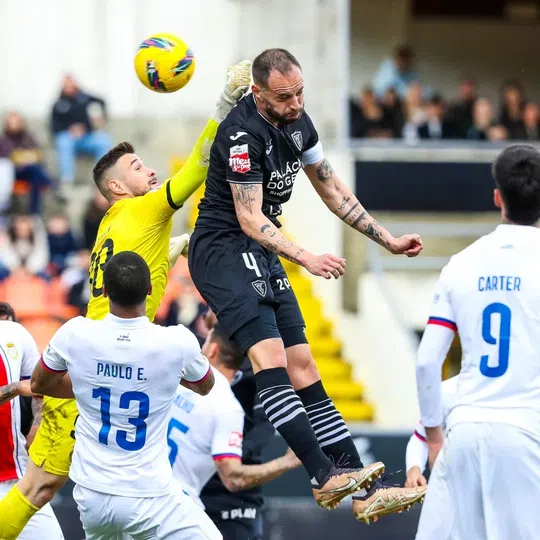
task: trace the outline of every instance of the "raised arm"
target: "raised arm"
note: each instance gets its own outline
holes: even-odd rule
[[[349,226],[363,234],[389,251],[394,254],[404,254],[409,257],[413,257],[419,254],[423,246],[418,234],[408,234],[396,239],[369,214],[349,188],[340,180],[327,159],[323,159],[314,164],[306,165],[304,169],[313,186],[325,204],[332,212]]]
[[[181,207],[185,202],[202,184],[206,178],[209,161],[210,148],[215,138],[218,126],[224,119],[248,89],[251,76],[251,63],[247,60],[228,68],[225,88],[218,102],[215,114],[206,126],[196,143],[186,163],[170,180],[166,188],[170,206],[177,209]]]
[[[333,275],[336,279],[344,273],[345,261],[341,258],[328,254],[317,256],[312,254],[299,245],[288,239],[262,212],[263,192],[261,183],[236,183],[230,182],[237,218],[244,233],[262,245],[280,256],[305,268],[312,274],[330,279]]]

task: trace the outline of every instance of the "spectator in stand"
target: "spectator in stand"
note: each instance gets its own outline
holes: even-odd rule
[[[9,238],[6,231],[2,228],[0,228],[0,282],[7,278],[10,274],[9,268],[3,260],[2,256],[5,250],[9,243]]]
[[[536,141],[540,140],[540,109],[538,103],[532,102],[528,102],[525,106],[523,113],[523,140],[529,140]]]
[[[363,90],[355,113],[351,118],[353,122],[352,129],[352,138],[390,138],[393,136],[391,119],[384,109],[376,100],[372,89],[368,87]]]
[[[77,308],[82,316],[86,316],[86,311],[87,305],[90,299],[89,273],[91,252],[88,250],[81,250],[75,256],[70,258],[66,267],[61,274],[60,278],[63,284],[66,288],[68,292],[68,304]]]
[[[32,133],[28,130],[24,119],[19,113],[12,111],[7,113],[4,122],[3,133],[0,137],[0,158],[8,158],[14,163],[16,179],[27,181],[30,187],[29,210],[30,214],[41,214],[41,191],[51,186],[52,181],[45,168],[41,147]]]
[[[105,102],[100,98],[87,94],[80,89],[75,79],[70,75],[66,75],[63,80],[61,93],[52,110],[51,127],[54,137],[58,160],[60,179],[63,185],[73,183],[76,175],[76,159],[78,154],[83,153],[92,155],[97,162],[112,146],[111,138],[105,129],[106,111]]]
[[[409,85],[414,82],[418,82],[418,76],[413,66],[414,60],[414,54],[410,47],[405,45],[401,45],[394,50],[393,57],[384,60],[375,76],[373,84],[375,93],[378,99],[382,99],[386,91],[390,88],[394,88],[402,99],[406,96]]]
[[[503,89],[502,104],[499,123],[507,129],[509,139],[519,139],[523,131],[523,112],[525,101],[523,88],[519,82],[515,81],[509,81],[504,84]]]
[[[94,197],[89,202],[83,218],[83,248],[91,251],[94,245],[96,239],[99,226],[102,219],[106,213],[109,207],[109,203],[99,191],[96,191]]]
[[[69,262],[70,258],[72,258],[77,254],[79,247],[70,226],[68,219],[63,215],[59,214],[51,218],[47,225],[48,240],[50,259],[49,270],[50,276],[57,276],[65,269]]]
[[[412,83],[408,89],[404,104],[404,110],[405,122],[402,134],[404,139],[408,142],[415,142],[419,139],[418,132],[418,126],[426,122],[427,118],[422,93],[422,86],[418,83]]]
[[[401,136],[404,124],[404,117],[402,103],[395,89],[393,87],[386,90],[382,99],[381,103],[390,120],[392,127],[393,137],[400,138]]]
[[[453,139],[457,137],[457,131],[452,121],[445,118],[445,109],[442,97],[438,95],[434,95],[428,102],[426,109],[427,120],[417,128],[420,139]]]
[[[506,127],[501,124],[496,125],[492,126],[488,129],[488,140],[494,142],[498,142],[505,141],[509,139],[509,133]]]
[[[466,138],[467,134],[473,123],[473,110],[478,97],[476,83],[470,78],[466,77],[460,81],[458,91],[459,98],[449,106],[448,117],[454,124],[457,130],[457,134],[459,138]]]
[[[466,138],[472,140],[488,140],[488,131],[494,124],[494,114],[491,102],[485,98],[477,98],[473,108],[473,123],[466,133]]]
[[[2,247],[0,254],[0,260],[10,273],[25,272],[47,279],[48,277],[46,273],[49,257],[47,237],[44,225],[38,216],[16,215],[10,219],[7,230],[7,241]]]

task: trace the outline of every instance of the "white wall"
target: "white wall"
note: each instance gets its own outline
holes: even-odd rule
[[[500,21],[456,19],[452,20],[432,19],[413,20],[408,14],[408,0],[351,0],[351,88],[357,89],[371,82],[372,78],[380,63],[397,43],[408,42],[416,52],[418,70],[426,82],[449,97],[455,96],[458,77],[468,73],[478,80],[481,93],[496,100],[502,79],[514,77],[521,79],[532,99],[540,99],[540,78],[538,74],[536,52],[540,47],[540,24]]]
[[[240,4],[227,0],[51,0],[0,0],[0,48],[3,52],[4,62],[0,87],[0,108],[16,107],[30,116],[48,115],[51,104],[57,95],[62,74],[69,71],[75,74],[86,89],[106,98],[112,115],[126,117],[140,115],[164,116],[188,113],[206,115],[213,109],[223,83],[225,67],[235,59],[240,21],[238,15]],[[154,32],[166,32],[178,34],[193,48],[198,62],[195,76],[188,86],[179,93],[168,96],[153,93],[142,86],[136,78],[133,67],[133,57],[139,43]]]
[[[477,79],[481,93],[491,99],[498,99],[501,82],[507,78],[517,78],[522,82],[531,98],[540,100],[540,81],[536,51],[540,49],[540,24],[516,23],[489,21],[484,22],[470,21],[451,21],[424,20],[412,22],[409,26],[410,32],[410,42],[417,52],[419,72],[425,75],[426,81],[435,88],[440,88],[446,94],[454,95],[457,79],[464,74],[470,74]]]
[[[353,92],[370,83],[378,67],[395,45],[406,40],[407,36],[407,11],[408,7],[407,0],[350,0],[350,25],[351,91]]]
[[[344,129],[345,121],[342,95],[335,89],[343,89],[348,77],[347,11],[349,0],[272,0],[147,0],[0,0],[0,48],[4,56],[0,94],[0,109],[17,108],[30,117],[46,117],[58,93],[62,74],[70,72],[80,79],[82,87],[107,99],[112,117],[144,117],[207,116],[212,110],[223,85],[225,69],[231,62],[253,57],[265,48],[278,46],[291,49],[304,67],[308,108],[324,131],[334,135]],[[133,57],[139,43],[154,32],[178,33],[193,49],[198,63],[194,77],[186,88],[176,94],[164,95],[151,92],[137,81],[133,67]]]

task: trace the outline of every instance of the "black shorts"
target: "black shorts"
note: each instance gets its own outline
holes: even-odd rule
[[[188,261],[191,276],[198,290],[216,315],[225,332],[232,338],[246,351],[253,345],[265,339],[281,337],[286,347],[308,342],[305,336],[305,324],[296,298],[281,262],[276,254],[266,249],[240,231],[218,231],[200,228],[195,230],[190,240]]]
[[[263,540],[263,519],[259,508],[251,508],[245,508],[232,509],[216,513],[207,512],[209,516],[223,536],[223,540]],[[250,517],[238,517],[237,514],[241,512],[245,515],[249,515]],[[251,510],[254,514],[253,518],[250,515]]]

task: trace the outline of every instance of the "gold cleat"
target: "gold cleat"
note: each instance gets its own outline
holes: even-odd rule
[[[351,469],[333,468],[323,485],[318,488],[313,488],[313,494],[316,501],[320,506],[326,509],[331,510],[336,508],[344,498],[353,493],[362,489],[368,489],[372,484],[384,471],[384,464],[379,461],[362,469]]]
[[[423,487],[407,488],[394,486],[390,487],[386,486],[379,482],[376,486],[369,491],[365,497],[353,497],[353,512],[357,520],[363,521],[368,525],[371,518],[375,523],[380,516],[396,513],[402,513],[404,510],[409,511],[414,504],[422,502],[428,487]]]

